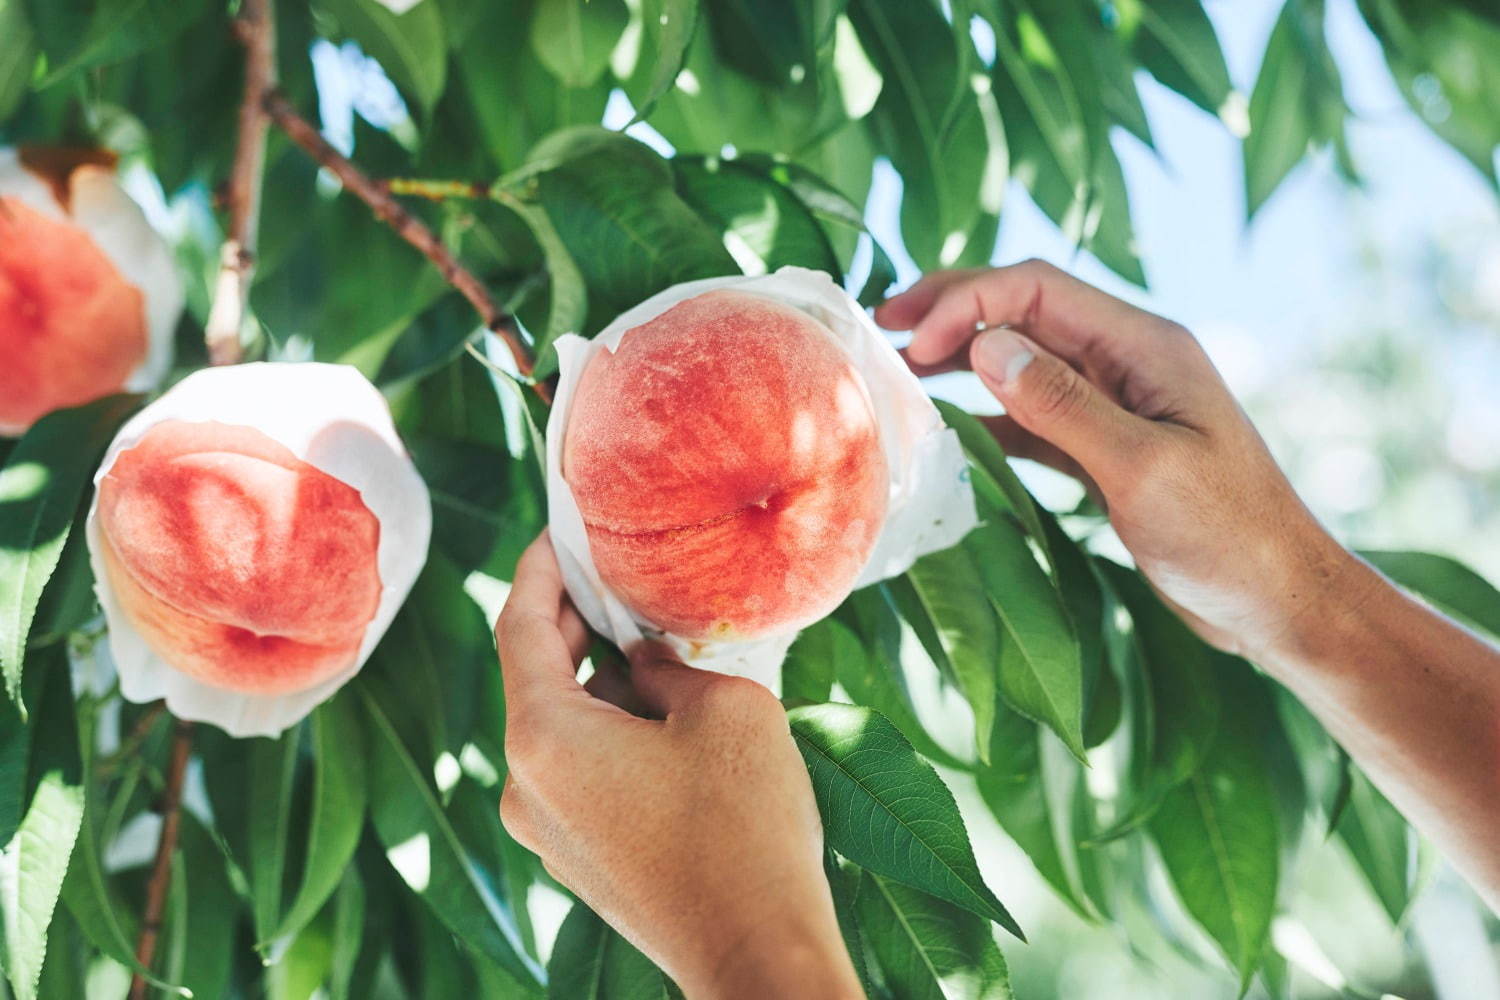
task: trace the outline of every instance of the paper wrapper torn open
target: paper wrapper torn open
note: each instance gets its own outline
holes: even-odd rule
[[[856,589],[904,573],[920,556],[955,545],[978,523],[965,457],[956,435],[947,428],[918,381],[861,307],[825,273],[797,267],[785,267],[772,274],[754,277],[733,276],[682,283],[659,293],[620,316],[592,340],[569,334],[555,343],[561,372],[547,431],[547,473],[550,531],[568,593],[581,614],[596,631],[625,650],[646,637],[665,641],[688,665],[751,678],[778,692],[780,667],[797,631],[745,641],[718,642],[690,639],[664,632],[636,615],[603,583],[592,558],[582,515],[563,473],[562,453],[572,400],[583,371],[598,351],[616,349],[626,333],[687,299],[715,289],[727,288],[762,296],[802,310],[826,326],[866,380],[890,477],[886,519]]]

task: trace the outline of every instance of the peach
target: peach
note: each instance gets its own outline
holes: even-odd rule
[[[381,598],[377,558],[381,525],[354,488],[294,456],[290,450],[253,427],[167,419],[154,425],[132,446],[120,452],[99,483],[97,501],[99,555],[115,598],[145,640],[175,668],[217,688],[262,695],[307,690],[343,672],[356,656]]]
[[[112,156],[97,150],[0,150],[0,358],[0,435],[18,435],[51,410],[79,405],[115,392],[148,388],[165,367],[182,295],[166,247],[114,179]]]
[[[563,444],[562,470],[584,520],[591,555],[602,581],[635,613],[667,632],[690,639],[740,640],[790,632],[827,614],[848,594],[870,556],[885,519],[889,480],[877,422],[864,379],[829,330],[807,313],[760,295],[717,289],[689,298],[625,333],[614,351],[600,350],[585,368],[575,390]]]

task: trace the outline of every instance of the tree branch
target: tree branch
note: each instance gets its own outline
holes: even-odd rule
[[[266,96],[265,107],[272,120],[299,146],[319,164],[334,174],[348,191],[362,200],[376,216],[430,260],[445,280],[465,297],[475,309],[485,326],[505,342],[520,372],[530,378],[534,367],[530,350],[521,336],[514,317],[497,305],[482,282],[461,264],[425,223],[413,215],[394,198],[388,185],[373,180],[328,143],[313,125],[303,118],[280,91],[273,91]],[[551,395],[545,383],[537,382],[534,387],[545,400]]]
[[[228,182],[226,198],[230,217],[226,238],[221,249],[220,267],[204,336],[212,365],[237,363],[241,356],[240,338],[249,288],[253,277],[268,120],[263,108],[265,94],[276,86],[275,35],[272,0],[243,0],[241,12],[234,22],[235,34],[245,50],[244,87],[239,114],[236,152]]]
[[[192,740],[192,723],[176,720],[167,773],[160,803],[163,824],[150,877],[147,886],[147,899],[136,954],[137,963],[147,971],[152,967],[169,885],[172,856],[175,852],[181,816],[181,793]],[[146,997],[147,983],[142,973],[137,972],[132,979],[129,1000],[142,1000]]]

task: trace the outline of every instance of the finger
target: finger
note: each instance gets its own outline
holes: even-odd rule
[[[1130,413],[1115,404],[1063,360],[1013,330],[999,329],[988,331],[975,341],[970,353],[976,374],[1004,405],[1008,415],[1018,425],[1076,462],[1107,494],[1112,484],[1127,475],[1157,429],[1149,421]]]
[[[706,688],[717,680],[723,680],[723,675],[686,666],[664,644],[647,641],[639,644],[630,651],[631,683],[640,701],[650,715],[657,718],[666,718],[675,711],[680,711],[698,699]]]
[[[967,351],[962,350],[944,361],[933,364],[921,364],[914,361],[910,358],[907,348],[900,348],[898,353],[906,363],[909,369],[919,378],[923,378],[958,371],[966,371],[970,369]]]
[[[559,627],[563,596],[562,580],[549,539],[545,532],[526,551],[518,564],[515,580],[505,605],[497,621],[495,633],[507,703],[513,713],[536,701],[577,694],[582,691],[576,680],[573,652]]]
[[[1089,285],[1042,261],[1029,261],[977,274],[947,286],[916,325],[908,351],[912,360],[922,364],[936,364],[954,355],[982,329],[1006,325],[1019,328],[1045,347],[1076,361],[1103,337],[1127,343],[1139,340],[1166,322]]]
[[[983,269],[967,269],[932,272],[926,275],[906,290],[888,299],[875,309],[874,317],[877,324],[887,330],[909,330],[926,314],[938,296],[945,288],[972,277]]]
[[[564,596],[559,614],[559,630],[567,646],[576,669],[587,654],[591,643],[591,636],[587,625],[569,599]]]

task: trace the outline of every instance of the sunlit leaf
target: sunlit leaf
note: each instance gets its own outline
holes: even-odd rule
[[[1277,895],[1279,839],[1275,800],[1254,728],[1238,713],[1225,714],[1211,747],[1191,776],[1168,793],[1150,822],[1150,830],[1176,890],[1186,909],[1217,943],[1241,977],[1242,988],[1247,987],[1266,946]],[[1236,691],[1256,680],[1245,666],[1229,690]]]
[[[82,773],[73,721],[71,688],[65,665],[53,656],[52,669],[42,692],[38,712],[49,722],[36,728],[31,767],[30,796],[20,823],[0,850],[0,916],[3,920],[3,966],[17,1000],[34,1000],[48,942],[47,934],[82,820],[84,808]]]
[[[55,412],[38,421],[15,448],[0,471],[0,663],[7,695],[19,708],[23,720],[27,716],[20,689],[24,651],[36,608],[59,560],[74,521],[74,515],[99,456],[121,422],[139,400],[135,397],[115,396],[82,407]]]
[[[878,962],[886,982],[901,997],[916,1000],[1013,1000],[1008,968],[994,939],[991,924],[973,913],[899,883],[868,872],[863,874],[856,903],[862,932]]]
[[[981,524],[963,541],[978,566],[986,593],[1000,618],[1005,633],[1000,662],[1000,690],[1010,707],[1049,726],[1080,760],[1085,756],[1082,737],[1083,709],[1083,677],[1079,643],[1058,591],[1036,560],[1020,529],[1003,514]]]
[[[929,764],[921,759],[893,725],[877,713],[861,707],[831,704],[793,709],[789,713],[794,736],[808,766],[823,821],[827,845],[859,866],[924,891],[998,923],[1017,936],[1023,937],[1019,927],[980,876],[962,819],[952,795]]]
[[[1337,821],[1336,831],[1347,847],[1378,900],[1393,923],[1400,924],[1411,901],[1415,876],[1415,857],[1406,820],[1361,772],[1351,767],[1348,804]]]

